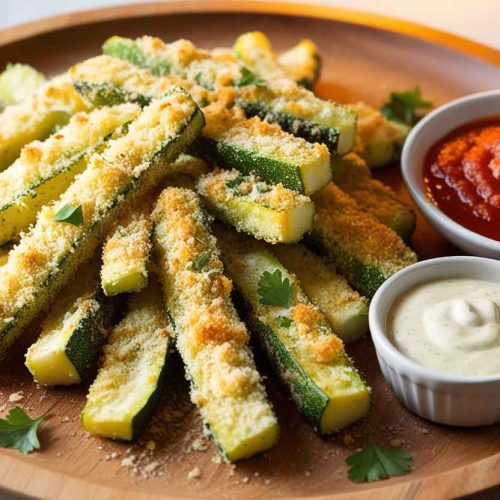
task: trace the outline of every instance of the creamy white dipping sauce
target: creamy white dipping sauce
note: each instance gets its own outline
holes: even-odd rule
[[[407,291],[392,305],[387,318],[386,325],[390,340],[399,351],[423,366],[459,375],[500,375],[500,284],[484,281],[458,278],[425,282]]]

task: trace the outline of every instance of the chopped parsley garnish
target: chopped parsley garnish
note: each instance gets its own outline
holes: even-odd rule
[[[16,449],[25,454],[29,453],[40,448],[40,443],[37,434],[38,429],[42,422],[47,418],[46,414],[32,420],[20,407],[16,406],[10,410],[6,418],[0,420],[0,447],[8,447]]]
[[[412,89],[404,92],[392,92],[389,97],[389,101],[381,107],[381,112],[387,119],[405,124],[406,125],[413,126],[418,120],[417,110],[432,108],[433,103],[422,99],[421,91],[420,87],[417,86]]]
[[[256,74],[249,70],[245,67],[241,67],[241,75],[239,79],[233,80],[233,85],[237,87],[241,87],[249,85],[255,85],[258,87],[266,87],[266,82]]]
[[[193,270],[197,272],[202,272],[205,267],[208,263],[209,259],[209,255],[207,251],[204,251],[204,252],[198,255],[195,259],[192,265]]]
[[[293,321],[289,318],[285,316],[278,316],[279,324],[281,327],[289,328],[291,326],[292,322]]]
[[[227,181],[226,186],[231,189],[234,189],[238,187],[243,183],[245,179],[243,175],[238,175],[238,176],[231,180]]]
[[[83,224],[83,212],[81,204],[74,208],[71,204],[66,204],[55,214],[54,219],[56,221],[69,223],[76,226],[79,226]]]
[[[403,450],[395,449],[394,450],[385,448],[375,443],[371,443],[361,451],[353,454],[346,459],[346,462],[349,467],[348,476],[350,480],[357,483],[370,482],[386,479],[390,477],[403,475],[410,472],[413,459],[410,453]]]
[[[269,271],[264,271],[259,280],[258,285],[258,292],[261,298],[260,301],[261,304],[278,306],[286,308],[290,306],[292,295],[293,284],[291,284],[288,278],[283,279],[281,271],[282,270],[276,269],[272,275]]]

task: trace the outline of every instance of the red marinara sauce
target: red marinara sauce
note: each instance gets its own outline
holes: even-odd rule
[[[424,179],[427,195],[442,212],[461,225],[477,233],[500,242],[500,116],[469,123],[452,131],[432,146],[427,155],[424,167]]]

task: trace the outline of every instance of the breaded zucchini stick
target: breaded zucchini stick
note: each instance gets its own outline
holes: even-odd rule
[[[42,331],[36,342],[30,346],[26,354],[26,365],[37,383],[48,386],[69,385],[80,383],[99,356],[107,335],[107,330],[112,324],[116,316],[117,302],[105,298],[99,285],[97,260],[84,268],[80,268],[78,275],[63,291],[42,323]]]
[[[148,422],[153,413],[165,382],[167,357],[172,341],[172,329],[165,314],[160,287],[153,279],[144,290],[131,296],[129,300],[127,313],[120,323],[112,329],[104,351],[98,375],[90,387],[86,404],[81,415],[82,426],[90,433],[104,437],[129,441],[138,437]]]
[[[371,297],[382,283],[389,277],[403,268],[416,262],[416,255],[407,247],[396,233],[380,222],[372,215],[362,210],[354,200],[331,182],[325,187],[313,196],[316,212],[310,241],[314,247],[326,255],[335,265],[337,270],[344,275],[351,286],[367,297]]]
[[[140,204],[133,207],[120,219],[103,246],[101,274],[101,284],[105,295],[110,296],[122,293],[136,292],[144,288],[148,281],[148,263],[151,247],[151,237],[152,223],[151,217],[152,203],[148,200],[143,200]]]
[[[258,239],[262,239],[270,243],[293,243],[299,241],[305,233],[311,230],[314,213],[314,207],[309,197],[297,193],[284,187],[280,184],[271,186],[252,175],[244,176],[237,170],[216,170],[200,177],[196,184],[197,191],[202,196],[210,210],[216,214],[220,219],[232,225],[239,231],[246,232]]]
[[[279,64],[285,72],[287,76],[299,84],[311,90],[319,78],[321,69],[321,57],[317,46],[309,39],[303,39],[298,44],[287,51],[279,55],[277,60]]]
[[[6,168],[18,157],[23,146],[35,140],[43,140],[58,126],[65,124],[73,113],[87,110],[87,106],[75,90],[69,75],[65,74],[51,80],[42,86],[30,97],[19,104],[7,107],[0,115],[0,171]]]
[[[327,320],[318,308],[311,303],[297,281],[262,243],[226,230],[218,226],[215,232],[222,249],[224,262],[247,306],[252,327],[258,333],[261,343],[281,378],[288,388],[299,410],[318,432],[328,434],[336,431],[364,417],[369,410],[370,392],[346,354],[341,340],[333,333]]]
[[[353,152],[343,157],[332,157],[332,175],[334,183],[355,200],[362,209],[370,213],[383,223],[392,229],[404,240],[409,240],[415,229],[416,221],[415,213],[411,206],[398,199],[392,189],[372,177],[369,169],[363,159]]]
[[[160,195],[153,213],[155,246],[159,259],[159,273],[164,292],[166,306],[174,324],[177,348],[183,359],[191,385],[191,398],[198,406],[206,424],[224,457],[230,461],[236,461],[266,450],[275,444],[278,432],[278,423],[267,398],[248,345],[248,331],[238,316],[230,298],[232,282],[224,276],[216,242],[208,227],[209,217],[203,210],[198,195],[189,189],[170,187]]]

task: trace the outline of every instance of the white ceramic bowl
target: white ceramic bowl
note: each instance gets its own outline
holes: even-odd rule
[[[500,284],[500,261],[484,258],[465,256],[458,256],[426,260],[413,265],[399,272],[386,281],[375,294],[370,305],[369,318],[370,329],[379,362],[383,375],[398,397],[410,410],[427,419],[440,423],[458,426],[474,426],[494,424],[500,421],[500,375],[490,376],[459,376],[424,367],[407,357],[397,350],[388,337],[386,330],[386,319],[390,308],[396,299],[403,293],[416,285],[429,280],[456,278],[465,278],[492,281]]]
[[[410,133],[405,142],[402,153],[402,172],[405,183],[414,201],[427,220],[446,238],[456,246],[470,254],[493,258],[500,259],[500,242],[494,240],[478,234],[462,226],[451,219],[437,208],[427,197],[425,192],[422,172],[426,155],[432,145],[452,130],[469,122],[495,116],[500,116],[500,89],[471,95],[458,99],[438,108],[426,116]]]

